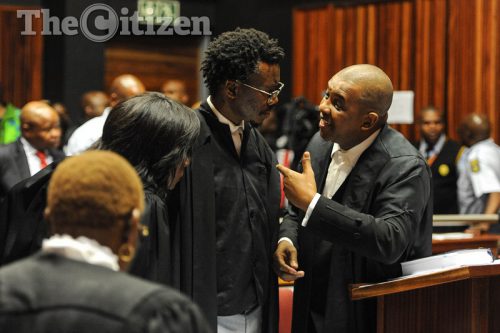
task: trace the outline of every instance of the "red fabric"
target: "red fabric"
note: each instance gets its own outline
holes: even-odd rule
[[[289,287],[279,287],[279,306],[280,310],[279,325],[279,333],[290,333],[291,331],[292,318],[293,296],[293,289]]]
[[[36,154],[40,161],[40,165],[41,169],[45,168],[47,165],[46,154],[42,151],[37,151]]]

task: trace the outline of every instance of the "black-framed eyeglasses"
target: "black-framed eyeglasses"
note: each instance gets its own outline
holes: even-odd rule
[[[268,106],[276,102],[277,98],[284,86],[284,83],[278,81],[279,87],[278,89],[271,92],[269,92],[265,91],[244,83],[238,80],[234,81],[245,86],[252,89],[267,95],[268,97],[267,102]]]

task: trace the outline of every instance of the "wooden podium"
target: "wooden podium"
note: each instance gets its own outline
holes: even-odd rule
[[[351,299],[356,300],[372,297],[377,297],[377,332],[409,333],[413,332],[430,333],[437,332],[442,333],[481,332],[500,332],[500,265],[485,265],[483,266],[468,266],[435,273],[370,285],[352,285],[350,289]]]

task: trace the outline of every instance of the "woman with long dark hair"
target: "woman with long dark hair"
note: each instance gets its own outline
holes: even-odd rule
[[[101,140],[93,147],[102,150],[111,150],[125,157],[136,169],[144,185],[145,199],[146,205],[142,220],[142,224],[146,226],[141,238],[138,251],[129,273],[154,281],[169,285],[172,285],[172,268],[171,233],[166,202],[168,191],[174,187],[183,175],[185,167],[189,164],[192,146],[199,133],[200,125],[199,120],[191,109],[158,93],[147,93],[131,98],[122,102],[112,109],[105,123]]]

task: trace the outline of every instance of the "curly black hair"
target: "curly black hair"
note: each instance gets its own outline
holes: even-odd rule
[[[205,53],[205,59],[203,60],[201,69],[203,73],[204,81],[208,88],[211,95],[215,94],[219,86],[227,80],[236,80],[245,81],[249,75],[255,72],[258,68],[258,63],[263,62],[270,64],[278,64],[284,57],[284,51],[278,44],[277,39],[271,39],[266,33],[253,29],[245,29],[237,28],[236,30],[223,33],[210,43]]]

